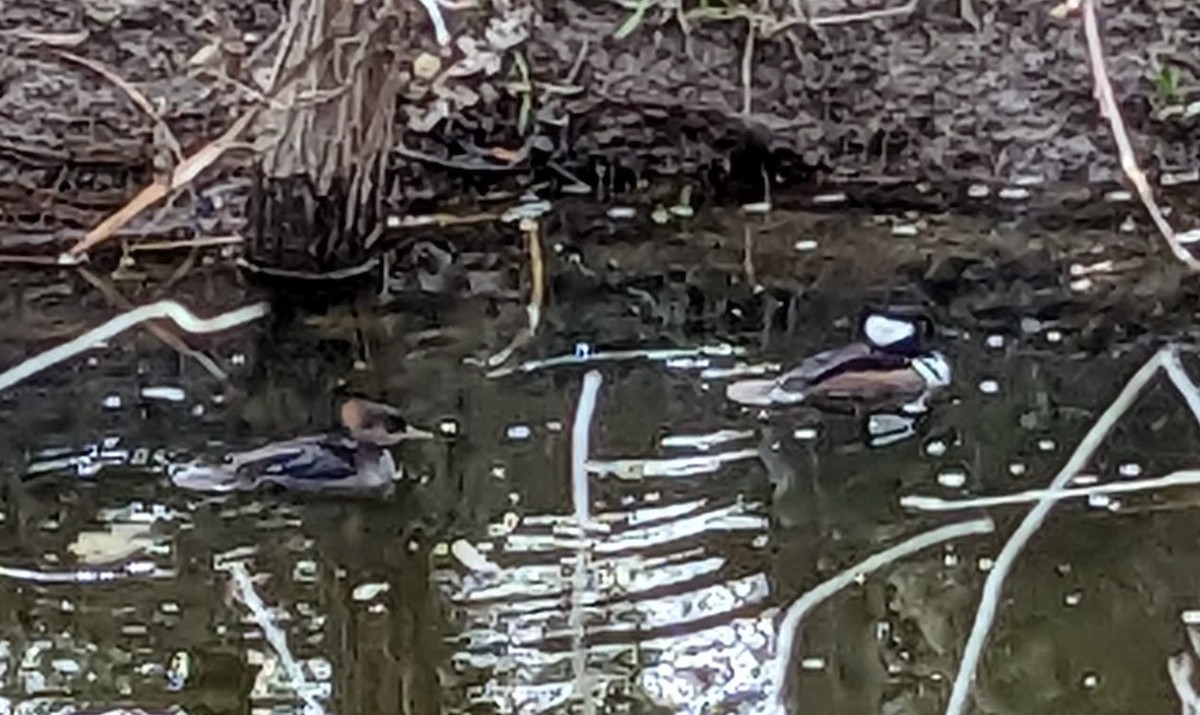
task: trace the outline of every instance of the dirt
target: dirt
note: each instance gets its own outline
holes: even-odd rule
[[[397,211],[465,201],[498,188],[520,189],[542,180],[565,186],[579,179],[597,196],[643,190],[667,176],[698,182],[704,196],[741,201],[762,199],[764,174],[776,191],[799,184],[847,182],[865,186],[1034,182],[1080,186],[1111,185],[1119,176],[1112,142],[1094,101],[1079,18],[1055,19],[1045,4],[913,2],[909,11],[864,21],[836,21],[845,13],[880,9],[834,3],[760,2],[747,80],[741,68],[750,23],[742,17],[714,20],[685,2],[683,16],[666,2],[648,2],[639,22],[628,23],[634,4],[508,1],[444,11],[452,42],[440,48],[419,2],[402,7],[405,63],[387,200]],[[101,215],[169,163],[151,120],[112,81],[60,56],[32,31],[60,34],[50,39],[76,54],[102,62],[148,97],[185,151],[195,151],[251,103],[252,70],[272,58],[254,52],[275,27],[284,9],[272,3],[88,2],[69,11],[43,1],[23,0],[6,6],[0,57],[0,189],[6,194],[5,221],[23,228],[76,228]],[[1196,71],[1187,53],[1200,11],[1186,2],[1100,3],[1109,70],[1138,154],[1154,175],[1195,171],[1196,138],[1186,108]],[[795,16],[803,6],[823,25],[799,22],[767,34]],[[250,158],[244,152],[226,159],[226,171],[239,171]],[[731,3],[726,12],[745,14],[750,6]],[[953,193],[942,204],[964,203]]]

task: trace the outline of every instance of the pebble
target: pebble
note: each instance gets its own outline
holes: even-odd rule
[[[1131,201],[1133,197],[1132,193],[1126,190],[1115,190],[1106,193],[1104,196],[1104,201],[1112,203],[1123,203]]]
[[[1026,474],[1027,468],[1025,464],[1018,462],[1012,462],[1008,467],[1010,475],[1016,477]]]
[[[1005,187],[1000,190],[998,195],[1000,199],[1014,201],[1023,200],[1029,198],[1030,194],[1029,190],[1022,187]]]
[[[1142,469],[1139,464],[1131,462],[1125,462],[1120,465],[1118,469],[1120,476],[1128,478],[1136,478],[1142,474]]]
[[[1050,452],[1056,450],[1056,444],[1054,440],[1050,439],[1043,439],[1038,441],[1037,446],[1038,449],[1043,452]]]
[[[892,237],[910,238],[918,236],[919,232],[918,227],[912,224],[899,224],[892,227]]]
[[[999,349],[1004,347],[1005,341],[1004,336],[1000,335],[988,335],[985,341],[986,346],[993,349]]]
[[[636,218],[636,211],[633,207],[619,206],[615,206],[608,209],[606,214],[609,219],[616,220],[626,220]]]
[[[993,395],[998,393],[1000,389],[998,382],[991,379],[980,382],[979,387],[980,391],[984,394]]]
[[[810,441],[816,439],[818,435],[817,428],[807,427],[805,428],[800,428],[794,431],[793,435],[795,439],[803,441]]]
[[[947,444],[941,440],[932,440],[925,446],[925,451],[928,456],[935,457],[941,457],[947,452],[948,448]]]
[[[122,405],[122,398],[118,395],[114,394],[103,397],[101,404],[105,409],[120,409]]]
[[[1082,591],[1076,590],[1065,594],[1064,599],[1064,605],[1071,607],[1079,605],[1082,600]]]
[[[991,191],[989,186],[985,184],[973,184],[968,189],[967,193],[969,198],[978,199],[984,198],[990,195]]]
[[[795,250],[805,252],[815,250],[818,248],[818,243],[816,240],[808,239],[802,239],[794,244]]]

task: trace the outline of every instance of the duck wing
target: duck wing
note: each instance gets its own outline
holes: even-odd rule
[[[856,342],[848,345],[820,352],[805,359],[796,367],[781,375],[777,380],[778,387],[790,392],[795,392],[844,372],[858,371],[890,370],[907,364],[906,358],[877,350],[862,342]]]
[[[236,457],[238,474],[251,482],[264,481],[278,482],[285,481],[330,481],[343,479],[353,476],[356,472],[353,446],[341,440],[326,440],[316,441],[298,440],[270,445]]]

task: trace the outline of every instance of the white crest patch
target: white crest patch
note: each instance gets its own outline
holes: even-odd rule
[[[878,315],[869,315],[865,321],[863,329],[864,335],[869,342],[877,346],[885,346],[897,343],[914,337],[916,333],[916,327],[913,323]]]

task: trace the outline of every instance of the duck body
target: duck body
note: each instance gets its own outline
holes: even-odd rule
[[[344,432],[298,438],[274,443],[252,450],[226,455],[218,464],[200,460],[177,466],[169,474],[174,485],[184,489],[213,493],[255,490],[266,486],[297,491],[363,491],[388,490],[400,475],[392,456],[384,446],[406,439],[431,437],[429,433],[409,427],[392,407],[352,399],[344,405],[341,414]]]
[[[944,355],[936,351],[922,351],[917,341],[917,325],[890,318],[870,315],[864,324],[865,339],[812,355],[773,380],[738,380],[727,387],[726,394],[730,400],[748,406],[783,406],[822,401],[855,401],[873,403],[918,398],[950,383],[951,369]]]
[[[324,435],[269,444],[254,450],[229,454],[219,463],[193,462],[174,472],[170,477],[176,486],[193,491],[215,492],[250,491],[269,486],[298,491],[333,490],[359,491],[385,488],[398,478],[395,462],[390,453],[379,447],[335,435]]]

